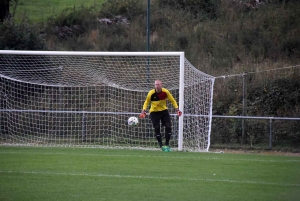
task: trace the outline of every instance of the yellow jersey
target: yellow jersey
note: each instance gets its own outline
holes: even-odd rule
[[[167,106],[166,101],[167,99],[171,102],[175,109],[179,108],[176,101],[170,92],[166,88],[162,88],[162,91],[159,93],[157,93],[155,89],[150,90],[147,96],[143,106],[143,110],[147,110],[147,108],[150,102],[151,102],[149,113],[153,112],[157,112],[162,111],[168,109]]]

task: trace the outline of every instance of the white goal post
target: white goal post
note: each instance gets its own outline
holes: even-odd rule
[[[54,146],[120,148],[141,149],[157,149],[158,147],[149,116],[144,119],[139,119],[138,126],[127,126],[127,119],[131,116],[138,117],[147,94],[154,86],[154,81],[158,79],[162,80],[163,86],[171,92],[178,103],[183,115],[178,118],[172,105],[168,102],[168,107],[171,114],[173,134],[170,143],[172,148],[177,147],[179,151],[209,151],[212,114],[212,101],[214,77],[206,74],[195,68],[185,57],[183,52],[81,52],[47,51],[22,51],[0,50],[0,145]],[[162,137],[165,131],[162,127]]]

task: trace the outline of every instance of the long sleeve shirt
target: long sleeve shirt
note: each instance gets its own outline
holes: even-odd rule
[[[175,109],[179,108],[176,101],[170,92],[166,88],[162,88],[162,91],[159,93],[157,93],[155,89],[150,90],[147,96],[143,106],[143,110],[147,110],[147,108],[150,102],[151,102],[151,106],[149,112],[155,112],[162,111],[168,109],[167,106],[166,101],[167,99],[171,102]]]

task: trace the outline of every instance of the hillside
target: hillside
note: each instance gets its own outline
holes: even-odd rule
[[[150,51],[184,51],[187,58],[195,67],[206,73],[217,77],[214,90],[214,114],[223,115],[235,115],[291,117],[299,117],[300,111],[300,71],[299,67],[300,61],[300,2],[296,0],[267,0],[254,3],[253,1],[203,0],[184,1],[180,0],[151,0],[151,32]],[[11,20],[0,25],[0,49],[71,51],[146,51],[146,14],[147,2],[138,0],[108,0],[101,8],[89,7],[81,7],[50,17],[44,24],[28,22],[25,18],[20,24]],[[259,133],[268,133],[269,122],[253,121],[247,125],[248,131],[247,136],[240,136],[242,120],[227,120],[227,122],[217,119],[215,123],[215,142],[224,143],[242,144],[244,138],[252,144],[267,140]],[[278,140],[292,146],[298,146],[300,142],[299,122],[285,121],[282,128],[278,126],[274,132]],[[243,86],[247,83],[246,95]],[[218,77],[225,75],[226,79],[221,79]],[[245,99],[246,105],[242,105]]]
[[[150,27],[151,34],[150,51],[185,51],[187,57],[198,69],[215,76],[226,74],[230,72],[234,73],[246,71],[255,71],[252,64],[257,64],[264,69],[271,63],[280,66],[296,65],[299,63],[300,45],[299,33],[300,21],[298,17],[300,13],[300,2],[291,0],[287,1],[274,0],[262,1],[253,6],[245,1],[207,0],[182,1],[178,0],[173,1],[163,0],[151,0],[151,18]],[[79,6],[56,13],[42,23],[30,23],[23,17],[22,23],[6,22],[1,27],[1,49],[31,49],[89,51],[146,51],[146,14],[147,2],[135,0],[109,0],[103,5],[101,10],[90,2],[84,7]],[[19,39],[13,42],[10,37]],[[51,5],[48,10],[56,9]],[[23,35],[32,35],[27,38]],[[16,21],[20,19],[16,15]]]

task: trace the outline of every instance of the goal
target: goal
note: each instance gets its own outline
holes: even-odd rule
[[[149,116],[140,120],[138,126],[127,126],[127,117],[134,116],[138,117],[147,94],[154,86],[154,80],[161,79],[164,87],[170,90],[183,113],[182,117],[177,117],[172,104],[167,105],[171,113],[173,133],[169,144],[180,151],[209,151],[212,113],[212,100],[214,77],[199,71],[186,59],[183,52],[72,52],[30,51],[10,51],[0,50],[0,144],[5,145],[40,146],[96,147],[111,148],[158,149],[157,143]]]

